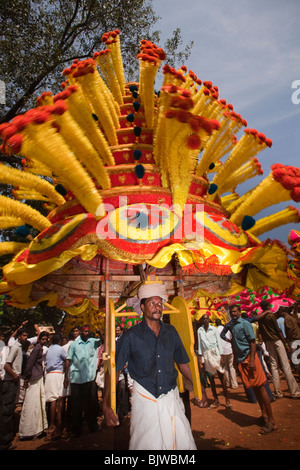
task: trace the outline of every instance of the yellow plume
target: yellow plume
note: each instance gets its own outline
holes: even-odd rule
[[[0,180],[2,183],[17,186],[24,188],[33,189],[39,194],[44,195],[48,197],[50,201],[54,202],[58,205],[64,204],[65,200],[55,189],[49,182],[37,176],[25,173],[17,169],[11,168],[5,165],[0,163]]]
[[[260,219],[256,221],[255,225],[249,230],[249,234],[250,233],[256,236],[259,236],[264,233],[274,229],[280,226],[285,225],[291,223],[300,223],[300,215],[298,210],[294,206],[290,206],[278,212]]]
[[[1,242],[0,245],[0,256],[10,254],[14,254],[28,247],[28,243],[10,242]]]
[[[36,210],[27,205],[11,199],[5,196],[0,195],[0,200],[1,214],[15,217],[20,218],[26,223],[30,225],[40,231],[44,230],[46,228],[51,226],[51,222]]]

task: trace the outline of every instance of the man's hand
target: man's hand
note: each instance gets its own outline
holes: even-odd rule
[[[198,355],[197,357],[199,369],[202,372],[204,369],[204,362],[202,362],[202,355]]]
[[[221,367],[224,367],[225,366],[225,362],[224,357],[225,356],[221,355],[220,363]]]
[[[69,384],[69,378],[66,374],[64,380],[64,388],[67,389]]]
[[[103,412],[105,421],[105,425],[108,427],[114,427],[119,426],[120,423],[119,422],[118,416],[116,416],[111,407],[103,406]]]

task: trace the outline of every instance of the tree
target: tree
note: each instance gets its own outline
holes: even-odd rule
[[[59,84],[62,79],[61,71],[76,58],[81,59],[89,57],[96,51],[102,49],[101,37],[104,32],[118,28],[121,32],[124,67],[128,81],[136,78],[136,56],[139,51],[139,43],[143,38],[159,42],[160,32],[151,30],[160,18],[154,14],[152,0],[82,0],[1,0],[1,10],[0,15],[1,25],[0,56],[0,78],[6,85],[6,102],[0,122],[9,121],[17,114],[35,105],[34,98],[51,87],[54,92],[60,91]],[[176,29],[171,37],[166,43],[166,53],[170,52],[171,61],[170,65],[175,65],[176,61],[185,59],[189,56],[192,43],[184,47],[182,51],[178,51],[178,47],[182,45],[180,30]]]
[[[20,327],[23,321],[27,320],[26,329],[30,336],[35,336],[34,324],[43,325],[51,325],[58,333],[61,329],[63,315],[63,311],[55,307],[50,307],[44,303],[41,303],[34,308],[26,309],[21,309],[13,307],[6,303],[6,296],[0,296],[0,329],[2,334],[7,338]]]

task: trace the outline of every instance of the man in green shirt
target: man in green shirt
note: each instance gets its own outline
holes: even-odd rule
[[[90,432],[95,432],[98,428],[97,424],[98,406],[97,385],[95,381],[97,369],[98,349],[101,345],[101,338],[90,337],[90,329],[89,325],[82,325],[80,337],[71,343],[67,355],[65,366],[65,371],[64,388],[67,388],[70,380],[71,388],[72,431],[73,436],[77,437],[81,435],[83,422],[83,413],[87,422]]]
[[[239,372],[242,380],[246,388],[253,388],[255,394],[261,410],[263,419],[265,424],[260,430],[260,434],[268,434],[276,429],[276,427],[273,416],[270,398],[265,388],[266,377],[256,352],[256,344],[254,331],[250,322],[241,317],[241,311],[239,305],[230,305],[230,314],[232,319],[230,323],[230,330],[232,334],[232,343],[234,352],[237,359]]]

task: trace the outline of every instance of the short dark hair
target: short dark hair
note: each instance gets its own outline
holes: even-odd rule
[[[80,331],[80,327],[76,325],[77,326],[75,326],[70,330],[68,334],[68,338],[69,340],[73,340],[75,339],[74,334],[74,330],[77,329]]]
[[[54,344],[59,344],[61,340],[61,335],[57,333],[53,334],[53,335],[51,339],[51,343]]]
[[[80,330],[80,326],[76,325],[71,329],[71,333],[72,332],[76,329]]]
[[[281,305],[278,310],[278,312],[280,311],[282,312],[291,313],[291,307]]]
[[[49,337],[49,333],[47,331],[43,331],[39,334],[38,338],[39,340],[46,336],[47,338]]]
[[[267,300],[263,300],[262,302],[261,300],[260,306],[263,311],[264,311],[271,307],[271,305]]]
[[[240,305],[236,304],[232,304],[230,305],[229,306],[229,310],[230,312],[233,308],[237,307],[235,308],[238,308],[239,311],[241,311],[241,309]]]
[[[23,333],[29,334],[28,333],[28,332],[24,327],[23,329],[22,327],[18,329],[17,333],[17,337],[21,336]]]

